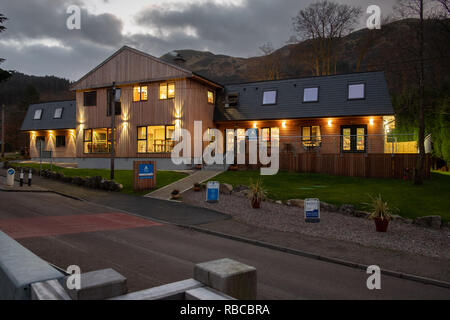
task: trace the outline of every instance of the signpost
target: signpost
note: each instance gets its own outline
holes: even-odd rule
[[[134,180],[133,187],[135,191],[140,191],[149,190],[156,186],[156,161],[134,161],[133,165],[134,171]]]
[[[320,222],[320,200],[316,198],[308,198],[304,200],[304,212],[305,222],[309,222],[314,223]]]
[[[220,183],[216,181],[209,181],[207,184],[206,201],[211,203],[218,202],[219,198],[219,191]]]

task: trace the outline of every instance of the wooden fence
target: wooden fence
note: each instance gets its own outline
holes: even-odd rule
[[[334,175],[363,177],[386,178],[411,179],[416,166],[418,154],[341,154],[307,154],[309,153],[296,154],[288,152],[282,152],[280,155],[280,170],[284,170],[300,172],[319,173]],[[424,178],[430,178],[430,160],[427,154],[425,161]]]

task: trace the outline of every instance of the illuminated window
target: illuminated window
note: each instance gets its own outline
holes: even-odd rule
[[[61,106],[60,108],[56,108],[54,114],[54,118],[57,119],[61,119],[62,117],[63,109]]]
[[[167,152],[171,152],[174,146],[175,142],[173,139],[173,135],[175,130],[175,125],[162,125],[160,126],[142,126],[137,128],[138,132],[137,138],[138,142],[138,153],[150,153]]]
[[[161,83],[160,86],[160,95],[159,95],[161,100],[170,99],[174,98],[175,96],[175,83],[173,82],[169,82],[171,83]]]
[[[208,103],[213,104],[214,104],[214,92],[209,90],[208,89],[207,96]]]
[[[134,86],[133,89],[133,100],[134,102],[141,101],[147,101],[148,91],[148,87],[146,86]]]
[[[268,146],[270,146],[272,141],[277,142],[279,139],[279,128],[277,127],[274,127],[270,128],[262,128],[260,129],[261,133],[261,140],[267,142]]]
[[[110,152],[111,142],[111,132],[110,128],[100,128],[96,129],[84,129],[84,153],[106,153]]]
[[[367,128],[365,125],[357,126],[341,126],[341,133],[342,136],[341,141],[341,146],[342,152],[356,153],[361,152],[366,152],[366,140]]]
[[[42,118],[42,114],[43,110],[42,109],[39,109],[35,110],[35,111],[33,119],[36,120],[40,120]]]
[[[320,146],[321,142],[321,135],[320,126],[305,126],[307,127],[302,127],[302,142],[303,146],[307,148]]]

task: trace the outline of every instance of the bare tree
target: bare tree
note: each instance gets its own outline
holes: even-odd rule
[[[279,79],[280,75],[280,62],[278,58],[275,53],[275,48],[271,42],[266,42],[258,48],[263,53],[262,62],[262,68],[263,72],[262,77],[265,80],[274,80]]]
[[[315,75],[327,75],[332,73],[336,74],[337,56],[341,38],[351,32],[356,24],[361,14],[361,8],[332,2],[325,0],[319,2],[315,2],[304,9],[299,11],[297,15],[292,18],[293,22],[293,30],[297,33],[299,40],[311,40],[314,55],[314,62]]]

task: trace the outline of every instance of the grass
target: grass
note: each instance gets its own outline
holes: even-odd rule
[[[69,168],[60,167],[53,165],[53,171],[58,172],[70,177],[101,176],[105,179],[110,179],[110,169],[91,169]],[[133,194],[145,194],[149,192],[133,192],[133,170],[115,170],[115,181],[123,185],[122,193]],[[187,174],[178,172],[158,170],[157,173],[157,182],[155,190],[174,182],[182,178],[186,177]],[[28,163],[24,164],[17,164],[14,166],[20,166],[32,168],[39,170],[40,165],[35,163]],[[42,164],[42,169],[50,169],[50,164]]]
[[[374,196],[380,194],[389,205],[398,209],[398,214],[405,217],[412,218],[429,215],[440,215],[444,221],[450,220],[450,177],[449,173],[432,172],[430,180],[426,180],[423,185],[418,186],[409,181],[393,179],[381,179],[334,176],[319,174],[285,172],[281,171],[275,176],[260,176],[260,171],[227,171],[213,178],[213,180],[231,184],[235,186],[240,184],[249,185],[251,179],[255,180],[261,177],[271,199],[280,200],[312,198],[318,198],[322,201],[337,205],[346,204],[353,204],[357,209],[367,210],[365,203],[370,202],[369,194]]]

